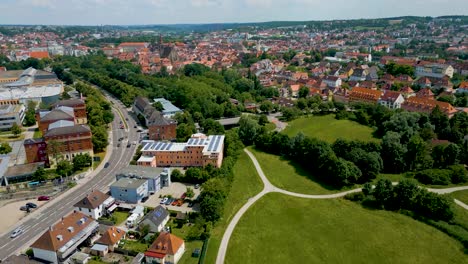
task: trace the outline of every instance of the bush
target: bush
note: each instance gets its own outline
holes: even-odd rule
[[[451,182],[455,184],[463,183],[468,182],[468,173],[464,166],[462,165],[453,165],[448,168],[451,172]]]
[[[363,192],[356,192],[358,193],[353,193],[347,194],[344,198],[351,201],[363,201],[365,198],[365,196]]]
[[[444,169],[429,169],[421,171],[415,173],[415,178],[419,181],[424,184],[446,185],[447,185],[451,183],[452,182],[451,177],[452,171]]]
[[[28,257],[33,257],[34,253],[33,254],[33,249],[32,248],[28,248],[25,253]]]

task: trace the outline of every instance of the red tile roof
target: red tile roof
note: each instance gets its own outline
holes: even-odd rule
[[[179,248],[184,244],[184,240],[170,233],[164,232],[162,232],[152,244],[149,248],[145,253],[145,256],[162,256],[156,258],[161,258],[168,254],[173,255],[175,255]]]
[[[31,51],[29,55],[30,57],[38,59],[49,58],[49,53],[46,51]]]
[[[349,96],[349,100],[352,101],[371,102],[375,103],[379,100],[382,95],[382,91],[378,90],[374,90],[360,87],[353,87],[351,91]]]

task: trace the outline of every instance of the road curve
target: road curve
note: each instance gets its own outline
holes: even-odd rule
[[[263,190],[252,198],[249,199],[247,203],[242,206],[232,219],[224,233],[221,241],[216,260],[216,264],[224,264],[227,250],[230,238],[237,224],[246,211],[258,200],[266,194],[272,192],[282,193],[283,194],[296,197],[310,199],[330,199],[339,198],[351,193],[361,192],[362,188],[357,188],[352,190],[331,194],[317,195],[313,195],[297,193],[284,190],[277,187],[272,184],[265,175],[255,156],[248,150],[244,149],[252,161],[264,185]],[[467,190],[468,186],[462,186],[458,187],[439,189],[427,188],[429,191],[441,194],[444,194],[462,190]],[[455,203],[468,210],[468,205],[454,198]],[[396,182],[392,182],[393,185],[399,184]]]

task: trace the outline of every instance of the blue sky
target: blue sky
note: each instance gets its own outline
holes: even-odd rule
[[[317,20],[388,17],[408,15],[429,16],[452,15],[468,15],[468,0],[0,0],[0,24],[37,24],[84,25],[117,24],[121,25],[136,24],[161,24],[194,23],[240,22],[274,21],[281,20]]]

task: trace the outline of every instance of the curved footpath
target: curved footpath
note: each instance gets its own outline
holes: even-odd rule
[[[232,219],[225,231],[219,248],[216,260],[216,264],[223,264],[225,259],[229,241],[236,225],[244,214],[253,204],[267,193],[276,192],[291,196],[310,199],[328,199],[339,198],[351,193],[361,192],[363,188],[359,188],[339,193],[320,195],[311,195],[292,192],[281,189],[272,184],[265,175],[255,156],[248,150],[244,149],[252,161],[264,185],[264,187],[262,191],[253,197],[249,199],[247,203],[242,206]],[[439,189],[427,188],[428,191],[441,194],[445,194],[463,190],[468,190],[468,186],[462,186],[458,187]],[[468,210],[468,205],[454,198],[455,203]],[[393,186],[398,183],[393,182]]]

